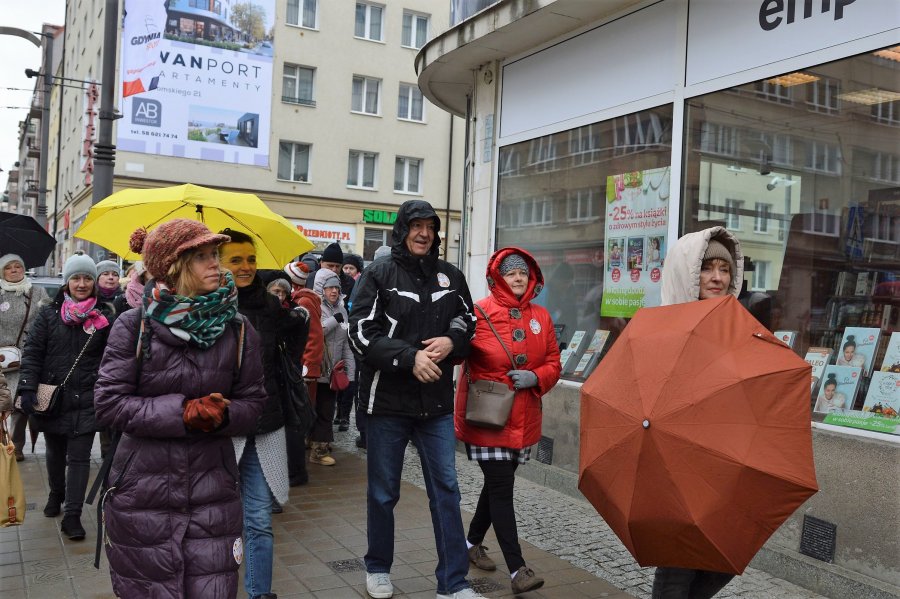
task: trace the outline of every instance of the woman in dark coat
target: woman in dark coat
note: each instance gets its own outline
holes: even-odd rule
[[[144,237],[142,228],[132,234],[131,250],[143,254],[144,264],[154,280],[146,287],[142,309],[126,311],[118,320],[102,363],[95,393],[98,422],[121,432],[101,504],[106,527],[105,543],[114,591],[118,597],[235,598],[238,586],[238,570],[243,559],[242,514],[238,469],[231,437],[254,431],[266,401],[258,335],[237,312],[237,294],[231,273],[220,273],[217,247],[230,238],[210,232],[202,223],[177,218],[159,226]]]
[[[38,384],[65,385],[59,408],[51,415],[35,415],[30,422],[36,430],[44,433],[47,447],[46,464],[50,493],[43,513],[48,517],[58,516],[64,499],[65,504],[61,530],[71,540],[85,539],[85,531],[80,520],[89,474],[91,449],[98,426],[95,420],[93,388],[113,317],[113,310],[108,303],[98,302],[95,263],[79,251],[65,262],[63,272],[64,283],[53,302],[43,305],[28,332],[22,361],[18,391],[21,397],[21,409],[27,414],[33,414],[37,401]]]

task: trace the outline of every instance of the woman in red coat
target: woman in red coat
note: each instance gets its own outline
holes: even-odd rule
[[[496,566],[481,542],[492,524],[512,579],[512,588],[515,594],[537,589],[545,582],[525,565],[518,539],[513,501],[515,474],[518,465],[529,460],[531,447],[540,440],[542,418],[541,399],[558,381],[561,368],[559,350],[551,317],[546,309],[530,302],[541,292],[544,277],[533,257],[522,249],[511,247],[498,250],[489,261],[486,275],[491,295],[479,301],[475,310],[477,321],[476,333],[466,365],[471,379],[500,381],[517,390],[507,425],[501,431],[469,425],[465,420],[468,391],[467,377],[461,375],[456,397],[455,424],[457,438],[465,442],[469,459],[478,461],[484,475],[484,484],[467,536],[470,561],[481,569],[495,570]],[[502,340],[502,344],[485,319],[486,314]],[[511,364],[504,346],[510,351],[515,363]]]

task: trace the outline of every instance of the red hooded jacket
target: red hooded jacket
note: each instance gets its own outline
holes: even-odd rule
[[[561,370],[559,349],[551,317],[544,307],[530,302],[543,289],[543,276],[533,256],[519,248],[509,247],[496,251],[489,261],[486,274],[491,295],[477,302],[487,315],[513,356],[525,354],[525,364],[513,365],[488,324],[476,308],[476,332],[466,364],[469,369],[471,379],[500,381],[512,387],[512,382],[506,373],[513,369],[532,370],[538,377],[538,386],[517,391],[507,426],[500,431],[471,426],[465,422],[468,382],[463,369],[457,388],[454,420],[457,438],[467,443],[485,447],[501,447],[519,449],[536,444],[540,440],[542,421],[541,397],[557,383]],[[510,254],[520,254],[529,266],[529,283],[521,299],[515,297],[499,271],[503,259]],[[514,341],[513,332],[516,328],[525,332],[522,341]],[[521,318],[515,318],[517,309]]]
[[[305,378],[317,378],[322,375],[321,368],[324,350],[324,335],[321,322],[321,298],[311,289],[293,286],[291,300],[295,305],[305,307],[308,311],[310,316],[309,321],[309,333],[302,359],[302,364],[307,366],[307,373]]]

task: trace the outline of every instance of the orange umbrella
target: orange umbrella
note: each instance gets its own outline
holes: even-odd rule
[[[810,366],[754,319],[731,294],[725,298],[639,310],[582,389],[579,487],[641,565],[682,567],[740,574],[772,533],[817,489],[813,459],[809,392]]]

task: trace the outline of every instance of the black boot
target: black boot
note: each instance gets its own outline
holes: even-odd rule
[[[48,498],[47,504],[44,506],[43,512],[46,517],[57,517],[61,512],[61,507],[64,500],[64,494],[60,493],[51,492]]]
[[[81,523],[80,519],[80,515],[71,514],[69,515],[65,515],[61,524],[61,530],[69,539],[75,541],[82,540],[86,537],[86,532]]]
[[[357,448],[366,449],[367,445],[365,433],[359,433],[361,434],[355,438],[355,444]]]

